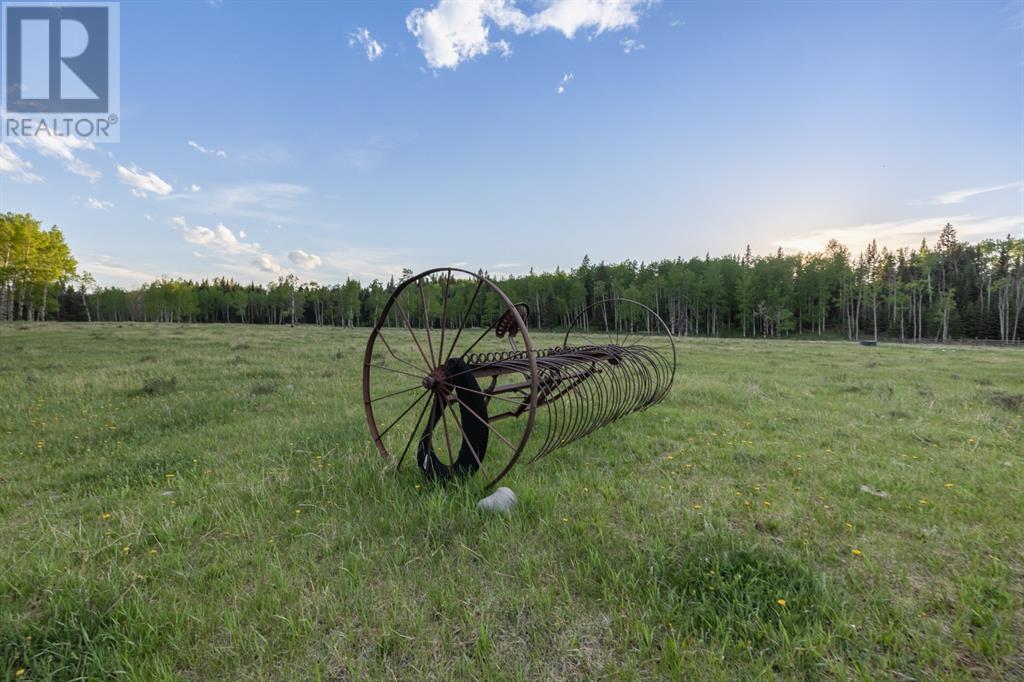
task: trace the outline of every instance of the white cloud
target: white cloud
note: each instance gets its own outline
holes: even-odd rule
[[[259,245],[241,241],[228,227],[221,223],[212,229],[204,226],[189,226],[182,217],[177,217],[172,220],[178,225],[186,242],[207,246],[215,250],[231,254],[245,253],[250,254],[260,254]]]
[[[0,174],[7,175],[16,181],[29,183],[42,182],[43,178],[31,171],[32,165],[31,163],[20,158],[8,144],[4,143],[0,143]]]
[[[627,54],[644,49],[645,45],[637,40],[636,39],[628,38],[620,41],[620,46],[622,46],[624,54]]]
[[[141,171],[135,166],[130,169],[117,163],[117,171],[119,179],[125,184],[131,187],[134,195],[144,198],[151,193],[160,196],[168,195],[173,191],[173,187],[153,172],[146,173]]]
[[[81,149],[91,150],[95,149],[95,145],[90,141],[73,136],[61,136],[48,133],[42,133],[29,138],[37,148],[39,152],[45,155],[59,158],[69,161],[74,159],[74,152]]]
[[[260,255],[251,263],[256,267],[265,272],[277,275],[282,274],[284,271],[274,260],[269,254],[264,253]]]
[[[830,239],[835,239],[857,253],[873,240],[877,240],[878,244],[893,249],[901,247],[918,247],[924,238],[933,244],[945,223],[951,223],[956,229],[959,238],[977,240],[994,237],[1004,236],[1008,233],[1024,231],[1024,219],[1020,216],[1005,216],[983,217],[966,214],[897,220],[828,229],[792,236],[777,243],[786,251],[818,252],[823,250]]]
[[[607,31],[613,31],[636,26],[639,20],[641,8],[650,3],[643,0],[553,0],[543,11],[530,17],[531,27],[534,33],[550,28],[561,31],[567,38],[573,38],[580,29],[593,29],[595,36]]]
[[[171,223],[180,231],[185,242],[202,246],[213,252],[225,255],[240,255],[249,257],[251,265],[261,272],[277,275],[287,272],[276,261],[273,255],[263,250],[259,243],[243,241],[247,235],[245,230],[239,229],[237,235],[228,227],[221,223],[213,228],[197,225],[191,227],[183,216],[171,217]],[[316,260],[314,267],[320,263],[318,257],[299,251],[295,252]],[[224,264],[231,269],[242,272],[236,265]],[[198,251],[192,254],[203,257]]]
[[[300,250],[289,252],[288,259],[298,267],[305,270],[312,270],[321,264],[322,260],[319,256]]]
[[[189,188],[190,191],[194,193],[197,192],[201,191],[201,186],[200,186],[196,184],[191,184]]]
[[[557,94],[563,94],[569,81],[574,79],[574,73],[565,73],[560,83],[557,88]]]
[[[87,178],[91,181],[98,179],[102,174],[77,157],[76,152],[82,150],[94,150],[95,146],[92,142],[75,136],[62,136],[49,133],[40,133],[29,138],[38,152],[45,156],[61,159],[64,163],[64,168],[70,172]]]
[[[1024,183],[1020,182],[1013,182],[997,185],[957,190],[948,192],[933,198],[931,203],[942,205],[957,204],[976,195],[1009,189],[1024,189]]]
[[[102,210],[107,210],[114,207],[113,203],[109,201],[100,200],[90,197],[86,198],[86,206],[91,209]]]
[[[406,27],[413,35],[431,68],[456,68],[460,62],[497,50],[508,55],[510,47],[506,41],[491,41],[489,36],[491,25],[518,34],[535,34],[551,29],[558,31],[571,40],[581,30],[593,30],[592,37],[604,32],[636,27],[643,7],[650,3],[646,0],[551,0],[543,10],[530,15],[525,14],[510,0],[440,0],[433,9],[416,8],[406,18]]]
[[[349,34],[348,39],[348,43],[350,47],[361,46],[365,52],[367,59],[371,62],[375,61],[382,56],[385,45],[379,42],[372,37],[368,29],[363,27],[358,27],[355,32]]]
[[[227,153],[222,150],[205,147],[192,140],[188,140],[187,145],[205,154],[213,155],[222,158],[227,158]]]

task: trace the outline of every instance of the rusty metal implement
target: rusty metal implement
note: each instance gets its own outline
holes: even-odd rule
[[[363,368],[364,404],[370,435],[381,456],[398,468],[410,457],[427,478],[460,478],[480,472],[491,486],[503,477],[521,457],[531,462],[625,415],[661,402],[673,384],[676,362],[674,340],[663,320],[651,309],[630,299],[612,298],[577,307],[562,317],[565,332],[537,334],[536,342],[527,329],[531,311],[526,303],[514,303],[496,283],[480,274],[450,267],[429,270],[401,281],[381,309],[366,346]],[[535,294],[534,305],[546,305],[545,299]]]

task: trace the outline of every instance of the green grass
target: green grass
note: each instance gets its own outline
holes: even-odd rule
[[[520,463],[504,481],[521,499],[510,518],[478,514],[479,480],[446,489],[422,484],[415,469],[388,471],[368,440],[359,378],[366,331],[307,328],[66,324],[0,327],[0,678],[107,677],[202,679],[559,678],[1021,678],[1024,669],[1024,352],[991,348],[863,347],[841,343],[681,340],[675,387],[665,403],[631,415],[531,466]]]

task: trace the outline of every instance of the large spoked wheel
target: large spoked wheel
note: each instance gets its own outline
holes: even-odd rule
[[[651,392],[646,396],[650,404],[660,401],[669,391],[674,380],[677,359],[674,338],[668,326],[656,312],[647,306],[634,300],[622,298],[611,298],[596,302],[582,311],[573,319],[566,332],[563,342],[565,348],[596,346],[608,344],[627,349],[643,358],[644,371],[637,373],[637,380],[653,382]]]
[[[457,268],[435,268],[400,282],[385,304],[367,342],[363,370],[363,398],[372,440],[382,457],[398,469],[407,461],[414,462],[429,479],[443,480],[466,477],[480,472],[492,486],[508,472],[524,449],[533,426],[538,390],[536,358],[524,318],[526,310],[516,305],[488,278]],[[499,358],[507,360],[500,372],[488,370],[488,363]]]

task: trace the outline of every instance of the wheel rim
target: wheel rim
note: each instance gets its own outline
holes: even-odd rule
[[[489,278],[458,268],[435,268],[402,281],[387,300],[370,335],[363,358],[363,400],[371,437],[380,455],[398,469],[410,456],[418,460],[425,450],[449,467],[469,452],[490,487],[508,473],[525,448],[533,426],[537,397],[536,357],[523,316],[509,298]],[[499,377],[492,388],[489,376],[475,390],[471,383],[462,389],[457,387],[476,364],[453,370],[455,363],[510,350],[509,337],[515,342],[521,371]],[[476,453],[466,431],[486,426],[488,435],[486,453]],[[487,414],[482,415],[469,404],[471,395],[485,401]],[[501,338],[494,333],[499,318],[507,323]],[[518,417],[498,417],[505,412],[516,412]]]

